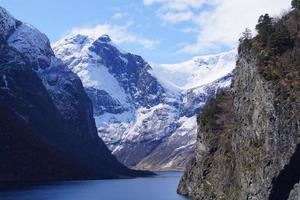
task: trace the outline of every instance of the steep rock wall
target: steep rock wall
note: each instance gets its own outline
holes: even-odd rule
[[[299,56],[296,43],[299,39],[295,36],[293,47],[276,58],[278,62],[284,63],[282,73],[275,79],[266,78],[264,68],[260,67],[259,55],[263,52],[251,46],[241,45],[239,53],[239,57],[231,89],[220,94],[214,102],[214,108],[209,122],[208,117],[202,114],[198,120],[199,127],[197,145],[194,160],[187,169],[180,182],[178,189],[179,193],[190,196],[194,199],[254,199],[288,199],[290,191],[300,179],[297,170],[300,166],[298,151],[299,138],[300,134],[299,128],[300,120],[299,70],[296,63],[291,62],[292,58]],[[296,199],[298,186],[291,193],[291,199]],[[294,17],[292,12],[287,18]],[[207,128],[207,120],[210,126]],[[205,107],[213,107],[208,105]]]

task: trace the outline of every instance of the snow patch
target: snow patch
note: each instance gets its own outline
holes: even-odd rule
[[[125,122],[125,123],[129,123],[134,120],[134,114],[136,114],[132,111],[126,111],[124,112],[119,114],[105,113],[103,115],[95,116],[95,120],[97,127],[108,127],[110,123],[111,124]]]
[[[181,117],[178,121],[181,125],[178,132],[179,132],[179,135],[182,136],[187,135],[190,130],[197,129],[197,127],[196,116],[195,116],[188,118],[184,116],[185,117]]]
[[[6,75],[2,75],[2,78],[4,82],[5,87],[4,88],[4,89],[8,89],[8,84],[7,80]]]
[[[40,68],[44,68],[42,69],[49,67],[51,61],[51,57],[55,55],[54,54],[50,46],[50,43],[46,35],[40,32],[35,28],[28,24],[24,24],[23,22],[8,39],[8,45],[18,50],[21,54],[25,55],[29,62],[33,64],[34,66]]]
[[[5,8],[0,7],[0,34],[5,40],[16,28],[16,19],[11,16]]]

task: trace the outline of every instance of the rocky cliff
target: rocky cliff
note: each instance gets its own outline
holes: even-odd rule
[[[190,196],[195,200],[218,199],[268,199],[273,200],[298,199],[300,186],[296,185],[300,180],[300,132],[299,128],[300,124],[300,72],[299,63],[300,51],[299,44],[300,40],[299,33],[300,11],[296,9],[282,17],[282,19],[272,20],[270,30],[265,43],[261,32],[254,38],[244,38],[239,48],[239,55],[231,89],[220,93],[206,105],[202,113],[198,118],[198,126],[199,126],[195,156],[181,179],[178,189],[179,193]]]

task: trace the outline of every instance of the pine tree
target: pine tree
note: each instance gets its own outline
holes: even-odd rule
[[[291,5],[292,3],[292,7],[296,9],[300,9],[300,0],[292,0]]]
[[[267,14],[263,15],[261,15],[256,26],[256,30],[258,31],[258,36],[262,43],[263,42],[267,47],[268,45],[268,41],[270,36],[274,31],[272,20],[272,18]]]

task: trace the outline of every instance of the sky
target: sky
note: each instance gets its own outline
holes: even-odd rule
[[[54,43],[65,36],[70,33],[81,33],[101,35],[108,34],[116,45],[125,51],[134,53],[143,56],[147,61],[158,64],[169,63],[176,63],[188,60],[195,56],[220,53],[226,51],[236,48],[238,39],[245,28],[249,28],[255,32],[255,25],[259,16],[264,13],[268,13],[274,16],[278,16],[286,10],[290,9],[290,0],[53,0],[49,1],[43,0],[0,0],[0,5],[8,10],[13,16],[22,21],[31,24],[47,35],[52,43]]]

